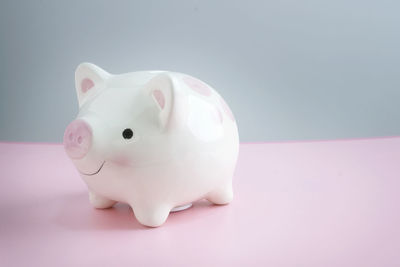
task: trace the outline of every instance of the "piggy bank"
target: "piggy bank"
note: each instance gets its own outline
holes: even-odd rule
[[[192,202],[202,199],[221,205],[229,203],[233,199],[232,180],[237,160],[239,144],[238,130],[233,114],[224,100],[215,90],[205,83],[191,76],[180,73],[164,71],[141,71],[115,75],[111,74],[91,63],[82,63],[77,68],[75,74],[75,84],[79,107],[77,118],[68,125],[65,131],[63,140],[65,151],[72,161],[88,188],[90,202],[96,208],[103,209],[112,207],[116,202],[128,203],[141,224],[152,227],[160,226],[165,222],[170,212],[183,209],[190,206]]]

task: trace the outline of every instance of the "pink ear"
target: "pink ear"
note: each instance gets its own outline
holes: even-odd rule
[[[164,94],[159,90],[157,89],[153,91],[152,94],[154,98],[158,104],[161,110],[164,109],[165,103],[165,98]]]
[[[81,83],[81,90],[84,94],[85,93],[93,87],[94,87],[94,83],[91,79],[87,78],[84,78]]]

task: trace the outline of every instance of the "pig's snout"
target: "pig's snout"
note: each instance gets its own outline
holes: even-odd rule
[[[78,119],[70,123],[65,130],[63,142],[65,150],[69,157],[73,159],[79,159],[84,157],[88,152],[90,148],[92,141],[92,132],[89,124],[82,120]]]

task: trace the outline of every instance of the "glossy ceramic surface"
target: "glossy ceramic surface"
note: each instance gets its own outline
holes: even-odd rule
[[[64,148],[88,186],[90,202],[97,208],[110,208],[117,202],[125,202],[131,206],[138,221],[145,225],[154,227],[163,224],[171,210],[176,210],[197,200],[205,198],[215,204],[227,204],[233,199],[232,179],[238,155],[239,141],[237,126],[233,114],[224,100],[216,91],[204,82],[185,74],[163,71],[143,71],[117,75],[113,75],[90,63],[83,63],[76,69],[75,82],[79,105],[79,113],[76,119],[69,124],[64,135]]]

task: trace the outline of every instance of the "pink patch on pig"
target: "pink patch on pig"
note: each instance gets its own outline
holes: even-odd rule
[[[81,85],[81,89],[83,93],[85,93],[93,87],[94,87],[94,83],[91,79],[87,78],[86,78],[82,80]]]
[[[159,90],[154,90],[152,93],[154,98],[157,102],[161,109],[163,109],[165,105],[165,98],[163,93]]]
[[[215,108],[212,113],[212,116],[215,121],[219,124],[222,124],[223,120],[223,117],[221,111],[217,108]]]
[[[193,90],[200,94],[205,96],[209,96],[212,94],[211,90],[206,84],[199,80],[195,78],[189,76],[185,76],[183,79],[183,80],[187,86],[188,86]]]
[[[225,113],[232,121],[235,121],[235,119],[233,114],[231,110],[227,104],[221,96],[220,98],[220,102]]]

